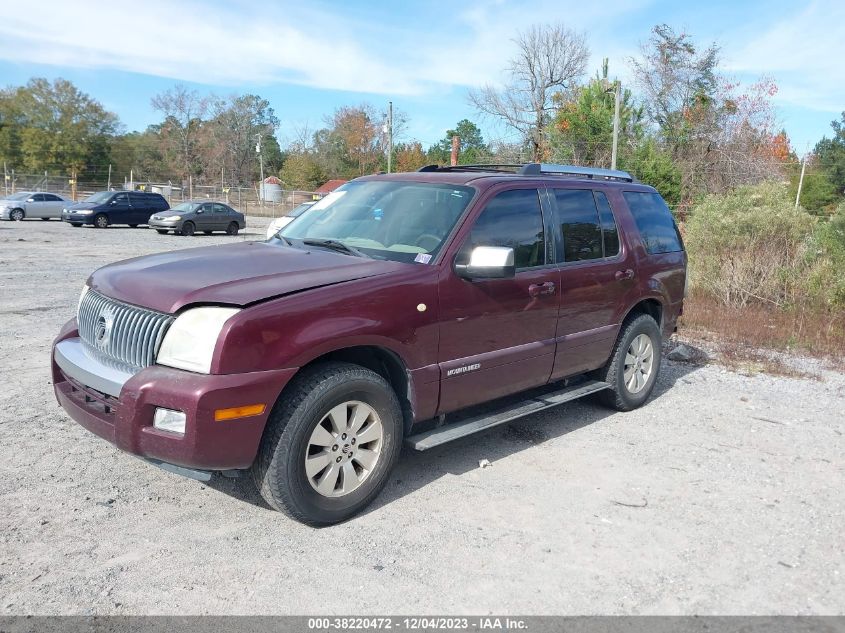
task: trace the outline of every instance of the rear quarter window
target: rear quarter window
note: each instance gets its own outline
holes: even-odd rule
[[[622,193],[634,219],[642,239],[644,247],[649,254],[655,254],[682,251],[684,247],[679,231],[670,210],[660,195],[656,193],[644,192],[628,192]]]

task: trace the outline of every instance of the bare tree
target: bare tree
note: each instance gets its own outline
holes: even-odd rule
[[[209,109],[210,99],[194,91],[189,91],[183,84],[178,84],[172,89],[154,96],[151,101],[152,107],[163,114],[165,119],[161,127],[163,138],[170,139],[169,149],[175,152],[178,165],[184,179],[200,168],[198,147],[196,147],[201,125]]]
[[[545,128],[551,119],[552,95],[557,92],[571,90],[574,82],[584,75],[589,54],[584,34],[573,30],[561,24],[533,26],[515,39],[519,51],[511,61],[507,70],[508,78],[501,90],[489,85],[477,90],[470,91],[469,100],[480,112],[500,120],[523,136],[530,144],[534,160],[542,160],[545,146]]]

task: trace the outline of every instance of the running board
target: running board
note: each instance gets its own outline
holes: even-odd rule
[[[415,450],[424,451],[459,438],[473,434],[582,397],[606,389],[610,386],[605,382],[590,380],[570,387],[510,404],[496,412],[474,416],[462,421],[449,424],[406,438],[405,443]]]

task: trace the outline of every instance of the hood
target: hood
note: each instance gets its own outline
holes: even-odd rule
[[[97,204],[99,203],[82,202],[72,202],[64,206],[70,211],[76,210],[91,209],[101,205]]]
[[[405,268],[407,264],[354,257],[317,248],[306,250],[262,242],[242,242],[236,244],[188,249],[135,258],[106,266],[94,272],[89,279],[90,287],[104,295],[128,303],[167,313],[173,313],[190,304],[215,304],[244,306],[264,300],[309,289],[387,273]]]

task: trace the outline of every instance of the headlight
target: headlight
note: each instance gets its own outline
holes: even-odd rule
[[[168,222],[175,222],[179,220],[179,216],[170,216],[162,218],[163,221]]]
[[[94,213],[94,211],[89,209],[84,209],[86,210],[77,210],[70,212],[72,213],[80,215],[89,215]]]
[[[159,364],[200,373],[209,373],[213,354],[220,332],[226,321],[241,310],[236,308],[210,307],[201,307],[188,310],[178,317],[168,330],[158,353],[156,361]]]

